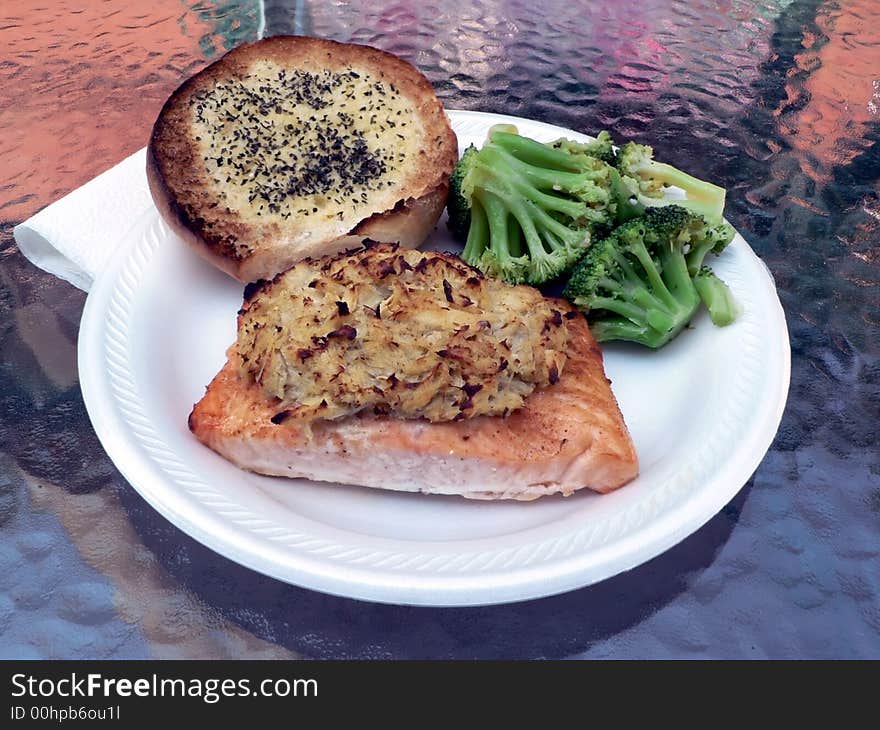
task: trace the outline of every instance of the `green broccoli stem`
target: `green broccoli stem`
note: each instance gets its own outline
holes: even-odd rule
[[[643,307],[628,301],[611,297],[593,296],[588,299],[576,298],[575,303],[579,306],[583,306],[589,310],[602,308],[615,313],[635,323],[642,323],[646,321],[646,313]]]
[[[508,222],[509,218],[505,203],[488,192],[475,197],[486,211],[489,230],[489,248],[501,262],[510,257],[509,242],[510,238]]]
[[[476,265],[488,245],[489,239],[489,226],[485,210],[479,202],[474,199],[471,206],[471,223],[468,231],[466,243],[462,255],[463,259],[472,265]]]
[[[613,319],[607,318],[590,323],[590,329],[593,336],[598,342],[606,342],[616,340],[625,340],[656,347],[659,345],[649,344],[653,338],[649,326],[641,325],[626,319]]]
[[[630,245],[630,249],[641,265],[647,278],[647,287],[642,276],[637,272],[622,253],[614,251],[614,259],[623,277],[622,282],[604,277],[599,283],[607,291],[619,294],[622,298],[610,298],[596,297],[591,299],[590,308],[603,308],[626,317],[636,323],[645,322],[660,333],[681,330],[680,323],[686,324],[695,312],[700,302],[687,275],[683,260],[676,262],[674,254],[669,255],[664,272],[670,280],[670,285],[665,281],[649,253],[642,243]]]
[[[628,297],[644,308],[646,313],[655,312],[654,319],[664,322],[659,328],[664,329],[673,324],[682,312],[694,306],[694,302],[689,301],[685,297],[685,307],[682,306],[681,293],[682,282],[679,281],[681,271],[680,267],[671,267],[675,273],[673,282],[674,290],[670,289],[644,245],[640,243],[631,246],[630,249],[642,266],[648,281],[648,288],[644,283],[643,277],[636,272],[625,256],[618,251],[614,253],[615,261],[625,276],[624,289]],[[696,302],[696,295],[692,298]]]
[[[737,318],[740,312],[740,308],[728,286],[707,267],[702,267],[693,280],[696,289],[701,299],[706,306],[713,324],[720,327],[729,325]]]
[[[691,277],[694,277],[703,267],[703,263],[707,254],[712,250],[714,243],[712,239],[707,237],[705,240],[697,243],[691,243],[691,247],[686,256],[687,268]]]
[[[494,146],[487,146],[480,152],[492,177],[513,187],[515,191],[545,209],[561,213],[574,221],[578,221],[585,216],[586,208],[583,202],[562,197],[560,193],[577,197],[588,191],[597,199],[602,197],[601,189],[588,173],[576,173],[545,168],[523,161],[501,148]],[[547,190],[557,194],[548,194]]]
[[[530,165],[548,170],[567,171],[577,173],[579,169],[576,157],[565,151],[559,150],[523,136],[495,130],[490,136],[490,142],[499,147],[521,161]]]
[[[650,160],[634,166],[630,168],[630,172],[646,179],[658,181],[668,186],[674,186],[683,190],[687,197],[687,201],[675,201],[675,203],[699,213],[710,220],[717,220],[722,218],[726,196],[726,189],[695,177],[669,164]],[[656,203],[645,201],[649,205],[666,204],[658,199]]]
[[[564,226],[529,201],[512,201],[517,203],[511,208],[511,212],[522,230],[531,260],[530,267],[534,274],[532,278],[540,281],[544,281],[557,275],[566,262],[562,255],[566,252],[561,239],[545,229],[553,227],[565,228]],[[541,221],[545,228],[543,237],[538,231],[535,225],[535,219]],[[569,235],[568,229],[559,232],[561,236]],[[554,260],[554,255],[558,255],[558,260]],[[550,246],[549,252],[545,244]]]
[[[525,252],[524,247],[523,234],[521,228],[516,225],[508,225],[508,244],[510,255],[515,258],[518,258],[523,256]]]
[[[604,309],[615,313],[640,326],[646,324],[652,329],[660,333],[664,333],[674,328],[677,321],[677,315],[666,310],[665,306],[645,289],[640,289],[629,292],[632,298],[631,302],[609,297],[594,297],[589,300],[590,308]]]
[[[497,220],[490,212],[489,223],[490,231],[497,227],[501,229],[501,210],[505,210],[515,219],[522,231],[529,254],[539,271],[546,271],[551,262],[545,261],[550,254],[568,252],[571,248],[583,245],[587,235],[585,231],[573,230],[547,212],[543,206],[546,197],[562,203],[573,202],[550,196],[545,196],[534,188],[525,184],[514,174],[503,168],[493,168],[475,187],[475,196],[480,196],[485,206],[490,200],[492,205],[498,207]],[[493,236],[490,246],[495,251],[495,240]],[[506,233],[506,219],[503,224]]]
[[[637,273],[624,255],[616,250],[614,258],[624,276],[621,294],[630,302],[636,305],[640,311],[639,316],[634,317],[615,304],[616,300],[604,300],[594,302],[595,307],[603,308],[626,317],[636,324],[646,324],[653,332],[651,346],[658,347],[672,339],[687,325],[697,311],[700,301],[687,270],[686,262],[679,249],[666,245],[659,253],[659,268],[643,243],[631,243],[628,249],[639,262],[644,272],[644,278]]]
[[[574,231],[550,215],[546,211],[530,200],[513,199],[506,201],[512,214],[516,219],[523,231],[530,254],[534,257],[542,254],[566,251],[570,248],[584,242],[586,236],[585,232]],[[539,224],[544,235],[539,234],[536,224]]]
[[[512,283],[519,283],[524,280],[526,271],[526,257],[520,255],[521,249],[518,232],[514,230],[517,226],[510,226],[510,212],[504,200],[489,190],[484,189],[475,191],[473,200],[474,208],[479,207],[485,211],[488,230],[488,245],[478,261],[469,262],[484,268],[484,264],[491,264],[489,273],[493,273]],[[488,253],[489,261],[485,258]]]
[[[629,247],[630,251],[634,254],[644,270],[652,290],[656,295],[671,311],[679,310],[679,301],[673,292],[669,289],[652,257],[642,242]],[[673,272],[677,277],[680,271],[673,266]],[[676,290],[680,288],[680,283],[676,278],[675,285]],[[625,257],[618,254],[618,259],[625,261]]]
[[[667,289],[677,303],[680,309],[691,310],[691,317],[699,305],[699,298],[689,274],[686,260],[679,247],[669,245],[661,246],[658,257]]]
[[[618,223],[623,223],[639,216],[644,212],[645,206],[622,181],[620,174],[614,167],[610,167],[609,172],[610,188],[611,194],[616,204],[616,219]]]
[[[458,196],[455,202],[466,201],[470,218],[463,258],[487,273],[498,275],[512,282],[526,281],[535,285],[544,283],[559,275],[576,261],[587,247],[592,224],[608,224],[610,195],[607,189],[608,165],[594,158],[557,149],[528,139],[504,129],[493,129],[482,149],[462,157],[453,179]],[[457,226],[464,219],[459,206],[450,206],[450,217],[455,212]]]

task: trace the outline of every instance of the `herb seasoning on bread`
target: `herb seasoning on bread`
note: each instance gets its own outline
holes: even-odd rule
[[[365,238],[394,242],[409,248],[420,245],[436,223],[446,201],[449,174],[457,159],[457,140],[428,80],[411,65],[395,56],[370,47],[301,36],[276,36],[238,47],[183,84],[165,104],[155,124],[148,148],[147,176],[157,207],[175,231],[209,261],[243,282],[269,278],[307,256],[321,256],[360,244]]]

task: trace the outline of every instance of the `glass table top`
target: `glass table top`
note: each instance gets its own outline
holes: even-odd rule
[[[115,1],[74,11],[58,0],[6,13],[0,33],[0,270],[0,658],[539,658],[707,658],[880,657],[880,149],[880,5],[870,0],[831,2],[793,0],[524,2],[187,2],[160,0],[147,8]],[[102,449],[91,427],[78,385],[75,342],[86,294],[28,264],[12,241],[13,226],[143,146],[161,104],[180,81],[240,42],[278,33],[303,33],[373,45],[405,57],[427,75],[446,107],[520,115],[589,133],[604,128],[653,144],[660,158],[728,188],[727,216],[773,272],[788,321],[793,355],[789,402],[775,442],[753,477],[717,516],[674,548],[633,570],[590,587],[545,599],[499,606],[437,609],[373,604],[315,593],[254,573],[211,552],[159,516],[122,478]]]

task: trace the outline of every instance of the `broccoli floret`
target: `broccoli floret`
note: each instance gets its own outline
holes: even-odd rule
[[[717,256],[726,248],[733,239],[735,233],[733,228],[725,220],[720,223],[706,228],[701,235],[691,240],[687,258],[689,272],[693,277],[703,268],[705,257],[710,252]]]
[[[450,231],[467,241],[462,256],[469,264],[514,283],[542,284],[560,275],[574,264],[589,244],[593,227],[610,225],[616,218],[610,186],[611,167],[596,157],[570,152],[520,136],[507,127],[492,129],[483,148],[466,150],[453,171],[448,206]]]
[[[646,206],[640,202],[638,198],[624,181],[616,168],[611,168],[610,174],[611,192],[614,203],[615,214],[617,223],[623,223],[640,216],[644,213]]]
[[[468,158],[477,153],[477,148],[472,144],[466,148],[458,163],[454,168],[450,176],[449,191],[447,203],[448,219],[448,226],[453,235],[460,240],[466,240],[471,223],[471,216],[470,207],[461,194],[462,180],[465,171],[471,163]]]
[[[562,138],[550,144],[556,149],[560,149],[571,154],[580,154],[596,158],[610,165],[615,165],[617,156],[613,139],[608,131],[602,129],[593,141],[585,143],[581,143]]]
[[[706,255],[710,252],[718,256],[730,243],[734,236],[734,230],[726,221],[716,225],[706,227],[699,235],[691,237],[686,258],[689,273],[693,278],[698,292],[710,315],[711,319],[716,326],[725,326],[733,322],[739,314],[741,310],[726,284],[704,263]]]
[[[731,324],[741,312],[741,308],[728,287],[709,267],[703,266],[696,273],[693,280],[701,299],[707,308],[712,322],[717,326],[722,327]]]
[[[673,203],[689,209],[705,217],[708,221],[721,222],[725,203],[726,192],[724,188],[694,177],[668,164],[655,161],[653,157],[653,147],[632,142],[628,142],[620,148],[617,157],[617,166],[622,182],[628,189],[632,205],[644,208]],[[666,189],[670,186],[674,186],[684,191],[687,197],[683,200],[670,200],[665,198]]]
[[[707,238],[713,240],[716,229],[702,217],[679,205],[648,208],[642,216],[620,225],[606,238],[594,244],[576,266],[565,288],[564,296],[588,314],[594,336],[599,342],[617,339],[633,341],[657,349],[670,341],[690,322],[700,305],[701,295],[688,268],[687,253],[694,246],[702,246]],[[725,310],[720,303],[719,281],[700,272],[701,284],[713,298],[720,320],[728,310],[735,316],[735,309]]]

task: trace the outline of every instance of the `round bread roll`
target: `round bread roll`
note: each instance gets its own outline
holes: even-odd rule
[[[164,105],[153,128],[147,155],[147,178],[157,208],[172,228],[203,257],[242,282],[269,279],[305,257],[316,257],[361,244],[366,238],[415,248],[422,243],[438,220],[447,199],[449,175],[457,159],[457,140],[428,80],[410,64],[391,54],[370,47],[301,36],[276,36],[238,47],[182,84]]]

